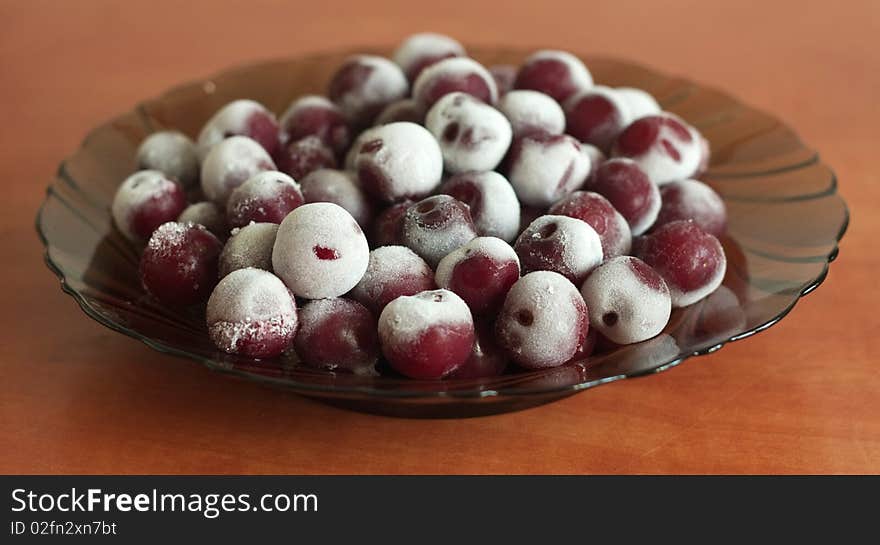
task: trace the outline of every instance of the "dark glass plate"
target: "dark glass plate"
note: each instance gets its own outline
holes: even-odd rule
[[[46,263],[60,277],[62,286],[92,318],[159,351],[197,360],[210,368],[288,389],[294,392],[352,409],[409,417],[463,417],[511,411],[545,403],[597,385],[668,369],[692,356],[706,354],[769,327],[785,316],[799,299],[822,283],[849,220],[846,205],[837,192],[835,174],[782,122],[719,91],[623,61],[589,56],[583,57],[599,83],[640,87],[652,93],[665,109],[677,113],[698,127],[711,143],[713,154],[709,172],[703,178],[723,196],[729,210],[729,231],[723,242],[730,262],[723,286],[708,298],[688,308],[676,310],[664,332],[656,338],[558,368],[532,372],[518,372],[483,380],[416,381],[391,377],[366,377],[307,369],[290,360],[255,362],[217,352],[207,337],[201,308],[183,315],[169,311],[143,295],[137,275],[138,251],[112,228],[109,207],[118,184],[135,169],[134,154],[139,143],[150,131],[173,127],[193,136],[216,109],[235,98],[254,98],[279,113],[299,94],[319,93],[349,51],[251,65],[226,71],[212,78],[177,87],[90,131],[79,149],[61,164],[37,217],[37,227],[46,249]],[[527,52],[504,50],[474,50],[473,56],[484,63],[518,63]]]

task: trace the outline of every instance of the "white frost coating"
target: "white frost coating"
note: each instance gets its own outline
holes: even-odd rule
[[[631,123],[635,118],[626,99],[617,89],[601,85],[595,85],[591,87],[575,93],[565,102],[567,111],[584,98],[597,96],[603,98],[614,106],[621,119],[620,126],[621,131]]]
[[[555,239],[562,250],[561,257],[563,267],[575,278],[581,278],[603,262],[603,252],[600,237],[592,227],[584,221],[566,216],[556,215],[545,215],[537,218],[520,234],[515,245],[518,252],[529,252],[528,239],[541,240]],[[552,256],[535,255],[541,261],[546,261],[544,269],[554,270],[560,265],[552,261]],[[555,224],[555,229],[550,236],[544,236],[542,230],[551,224]]]
[[[727,261],[722,249],[719,267],[715,274],[702,288],[686,292],[670,282],[668,285],[672,301],[673,308],[677,308],[686,307],[699,301],[711,294],[722,284],[726,271]]]
[[[443,156],[438,143],[428,130],[418,124],[407,122],[398,122],[376,127],[363,132],[356,141],[357,153],[354,159],[354,170],[359,170],[365,166],[380,173],[386,182],[384,196],[386,200],[393,201],[408,197],[426,195],[439,185],[443,170]],[[365,152],[361,150],[362,145],[377,141],[381,142],[381,147],[372,152]]]
[[[369,257],[369,248],[366,238],[354,218],[340,206],[330,203],[311,203],[300,206],[287,215],[279,227],[273,251],[272,260],[274,271],[297,296],[312,299],[335,297],[342,295],[350,290],[359,282],[367,268]]]
[[[270,170],[276,170],[276,166],[267,152],[259,143],[247,137],[241,136],[234,136],[222,140],[212,147],[202,163],[201,176],[201,183],[203,192],[207,198],[223,206],[234,189],[259,172]]]
[[[513,188],[504,176],[494,171],[467,173],[460,175],[460,179],[467,180],[459,183],[470,183],[474,185],[479,195],[480,204],[477,210],[471,209],[471,213],[478,236],[497,237],[509,243],[513,241],[519,233],[520,223],[520,203]],[[445,183],[441,188],[441,192],[447,192]],[[456,183],[455,179],[451,179],[447,182]]]
[[[217,236],[225,238],[227,234],[227,227],[224,213],[217,207],[215,203],[208,201],[204,201],[189,205],[178,217],[177,221],[183,223],[193,223],[202,225]]]
[[[170,253],[180,248],[186,241],[186,236],[190,229],[206,229],[200,225],[182,223],[170,221],[162,224],[157,228],[151,236],[147,245],[147,250],[155,256],[162,258],[168,257]],[[182,267],[194,267],[194,263],[186,263]]]
[[[599,235],[603,250],[603,257],[607,259],[621,255],[630,255],[632,236],[628,222],[613,206],[605,197],[598,193],[590,191],[578,191],[561,200],[549,209],[548,213],[556,215],[566,215],[584,221],[593,227]]]
[[[529,206],[548,207],[564,196],[580,188],[591,171],[591,161],[589,156],[583,152],[579,143],[570,136],[561,135],[549,142],[543,142],[526,137],[522,140],[519,155],[515,159],[509,171],[509,180],[521,202]]]
[[[659,185],[691,177],[697,172],[703,157],[701,137],[698,131],[681,118],[669,112],[663,112],[660,116],[672,118],[682,124],[689,132],[691,136],[690,142],[685,141],[679,137],[678,133],[664,124],[660,126],[657,137],[643,154],[631,157],[651,179],[655,183]],[[680,158],[676,160],[670,156],[662,142],[670,142],[680,154]]]
[[[382,125],[398,121],[408,121],[420,123],[424,120],[424,110],[414,99],[408,98],[390,104],[384,108],[374,121],[374,125]]]
[[[507,294],[498,322],[498,337],[502,345],[519,365],[534,369],[553,367],[563,364],[573,356],[581,339],[579,327],[587,318],[577,304],[582,298],[576,287],[562,275],[548,271],[537,271],[525,275],[516,282]]]
[[[597,147],[588,143],[581,143],[581,149],[583,154],[590,158],[591,164],[589,177],[592,177],[596,171],[607,158],[605,154]]]
[[[281,127],[286,127],[289,122],[302,110],[308,108],[317,108],[336,111],[341,111],[338,107],[325,96],[317,95],[305,95],[293,101],[280,118],[279,123]]]
[[[282,155],[284,157],[281,161],[287,160],[285,167],[288,171],[296,173],[296,176],[303,176],[302,172],[308,172],[308,169],[313,168],[313,163],[320,165],[328,164],[335,165],[336,163],[333,150],[322,138],[314,134],[312,134],[288,143]]]
[[[582,61],[574,55],[565,51],[555,50],[539,50],[532,54],[524,61],[523,66],[526,66],[535,61],[546,60],[555,60],[563,63],[567,66],[570,79],[575,88],[588,88],[593,86],[593,79],[591,74]]]
[[[236,270],[250,268],[272,271],[272,252],[279,225],[270,223],[252,223],[244,227],[232,230],[232,235],[226,243],[219,258],[219,269],[221,278]]]
[[[456,92],[447,94],[438,100],[428,111],[425,122],[426,128],[434,135],[441,149],[446,170],[453,174],[470,171],[487,171],[495,169],[503,158],[510,146],[512,135],[511,125],[501,112],[466,93]]]
[[[371,218],[372,210],[369,201],[357,182],[356,176],[352,172],[329,169],[319,169],[307,175],[301,182],[301,189],[306,202],[331,202],[340,206],[350,213],[362,227],[366,228]]]
[[[253,338],[255,334],[266,334],[276,338],[292,336],[296,329],[298,320],[295,301],[281,280],[269,272],[257,269],[247,268],[234,271],[221,280],[215,288],[207,302],[206,317],[211,339],[219,348],[227,352],[237,352],[241,340]]]
[[[664,281],[650,267],[634,257],[620,256],[608,260],[590,274],[580,290],[589,310],[591,325],[612,341],[619,344],[631,344],[649,339],[659,334],[669,321],[671,310],[671,300],[669,290]],[[642,281],[633,268],[633,260],[653,274],[660,289],[651,286]]]
[[[360,133],[346,152],[343,165],[344,170],[356,172],[357,168],[357,161],[359,154],[360,148],[365,141],[363,139],[364,135],[370,132],[369,130]],[[442,164],[442,155],[441,157],[441,166]]]
[[[299,309],[299,326],[293,347],[303,364],[329,370],[344,369],[359,375],[378,376],[375,367],[378,356],[377,320],[361,303],[345,298],[329,298],[310,301]],[[327,341],[328,336],[332,337],[333,346],[327,353],[322,343]],[[367,339],[362,337],[364,327],[369,331]]]
[[[311,301],[304,305],[299,311],[299,319],[300,323],[299,334],[309,337],[317,333],[319,329],[327,319],[339,314],[350,316],[366,309],[359,303],[346,298],[329,298]],[[351,345],[357,345],[356,339],[351,338]]]
[[[279,122],[280,132],[279,139],[282,149],[288,145],[294,140],[301,139],[307,136],[313,136],[336,152],[341,152],[348,148],[351,136],[349,128],[345,122],[345,116],[341,109],[326,97],[318,95],[305,95],[293,101],[281,117]],[[321,135],[313,134],[316,130],[321,131]],[[316,124],[315,119],[316,115],[320,121]]]
[[[700,135],[700,145],[701,157],[699,165],[696,174],[700,174],[705,173],[708,168],[711,158],[711,145],[709,141],[704,136]]]
[[[498,108],[508,119],[512,127],[514,135],[520,135],[537,130],[541,130],[550,134],[562,134],[565,130],[565,115],[561,106],[550,96],[534,90],[512,90],[500,98]]]
[[[409,90],[409,84],[405,75],[398,66],[386,58],[372,55],[357,55],[345,60],[345,66],[355,63],[372,69],[362,84],[350,89],[337,99],[337,104],[349,120],[357,122],[377,106],[387,104],[405,98]]]
[[[429,328],[437,326],[446,327],[473,325],[473,319],[469,307],[457,294],[444,289],[422,292],[412,296],[402,296],[395,299],[384,308],[379,319],[378,330],[382,345],[398,346],[416,342]]]
[[[197,141],[197,150],[198,156],[203,162],[213,146],[223,140],[230,134],[243,134],[247,131],[249,118],[256,113],[266,114],[274,119],[274,115],[264,106],[258,102],[246,99],[240,99],[228,103],[215,113],[205,124],[199,134]]]
[[[115,225],[126,238],[132,241],[137,241],[142,238],[133,231],[131,223],[132,214],[138,209],[152,199],[161,197],[176,190],[178,186],[175,182],[167,178],[165,174],[157,170],[145,170],[134,173],[124,180],[115,194],[111,207],[111,212]]]
[[[285,173],[278,171],[262,171],[250,177],[240,186],[236,188],[233,192],[239,195],[241,200],[247,200],[256,199],[263,200],[270,199],[277,195],[279,191],[279,186],[290,186],[301,192],[301,186],[291,177]]]
[[[291,176],[279,171],[270,170],[257,173],[249,178],[231,193],[227,203],[227,215],[233,223],[235,218],[247,213],[257,204],[269,202],[279,198],[287,188],[293,188],[297,193],[301,193],[301,187]]]
[[[161,131],[149,135],[140,145],[137,151],[137,161],[140,168],[160,171],[180,182],[182,186],[188,188],[192,186],[198,181],[199,171],[199,158],[196,151],[195,143],[187,136],[177,131]]]
[[[392,57],[393,61],[408,75],[417,63],[427,58],[436,57],[446,55],[465,56],[465,49],[459,42],[448,36],[435,33],[426,32],[414,34],[405,39],[395,51]]]
[[[661,198],[659,188],[652,182],[641,177],[633,178],[626,176],[622,182],[625,186],[627,192],[643,194],[639,199],[644,207],[646,202],[648,207],[640,211],[639,215],[627,218],[629,223],[632,236],[636,237],[642,235],[656,222],[661,206]],[[635,200],[632,195],[619,194],[614,198],[619,199],[617,203],[608,198],[617,209],[625,208],[624,203]],[[632,169],[640,168],[636,162],[628,158],[618,157],[613,159],[614,163],[625,164]],[[597,189],[607,198],[613,187],[610,181],[606,180],[599,189],[591,186],[591,189]]]
[[[444,207],[446,203],[456,203],[457,207],[462,205],[449,195],[436,195],[422,200],[408,208],[403,220],[403,239],[406,245],[420,256],[432,267],[436,267],[437,263],[449,253],[476,237],[476,233],[472,221],[466,221],[460,216],[451,217],[443,220],[439,225],[423,225],[420,219],[420,208],[433,202],[435,210]]]
[[[478,237],[446,255],[438,264],[435,276],[436,283],[439,287],[448,289],[451,283],[452,275],[455,266],[465,259],[477,255],[481,255],[491,258],[494,262],[503,263],[514,261],[519,267],[519,259],[513,248],[502,239],[494,237]]]
[[[421,104],[428,104],[427,94],[439,78],[460,78],[471,74],[475,74],[485,81],[490,94],[490,103],[495,104],[498,99],[498,89],[494,78],[485,67],[473,59],[465,57],[455,57],[442,60],[425,68],[414,82],[412,95],[415,100]]]
[[[218,284],[207,303],[206,315],[209,324],[219,321],[232,321],[239,322],[268,320],[277,316],[296,317],[296,306],[286,287],[280,279],[268,271],[252,268],[247,268],[232,272]]]
[[[299,327],[296,337],[294,347],[303,364],[331,370],[344,369],[360,375],[369,375],[376,376],[375,365],[378,357],[377,326],[376,318],[358,302],[345,298],[329,298],[310,301],[299,310]],[[324,348],[321,343],[326,342],[328,335],[332,336],[335,346],[330,349],[330,354],[322,353]],[[369,330],[369,336],[365,339],[361,337],[363,327]]]
[[[299,309],[299,317],[300,325],[298,334],[307,337],[313,336],[326,319],[338,313],[344,313],[349,310],[351,305],[358,305],[357,303],[342,298],[317,299],[309,302]]]
[[[609,226],[606,231],[606,242],[608,245],[607,251],[603,250],[604,258],[609,258],[618,256],[627,255],[631,252],[632,246],[632,234],[628,221],[615,209],[611,220],[615,225]],[[614,232],[617,236],[611,236]]]
[[[351,296],[356,300],[370,307],[381,298],[384,291],[390,287],[407,279],[413,279],[420,282],[425,278],[429,279],[433,277],[433,271],[425,261],[410,249],[404,246],[382,246],[370,252],[368,267],[362,278],[351,292]]]
[[[659,195],[651,197],[649,201],[650,208],[641,215],[638,220],[630,223],[630,229],[633,237],[641,236],[651,228],[657,219],[662,204]]]
[[[616,87],[617,93],[627,105],[633,120],[649,115],[653,115],[658,114],[662,111],[661,108],[653,96],[641,89],[629,87]]]

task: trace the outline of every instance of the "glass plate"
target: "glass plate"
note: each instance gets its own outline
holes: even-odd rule
[[[175,88],[92,130],[73,154],[61,164],[37,217],[37,228],[46,249],[46,263],[86,313],[104,325],[139,340],[159,351],[196,360],[212,369],[251,379],[352,409],[408,417],[450,417],[473,416],[517,410],[551,401],[601,384],[665,370],[692,356],[708,353],[767,328],[785,316],[799,299],[822,283],[849,220],[846,205],[837,192],[835,174],[784,123],[717,90],[616,59],[583,56],[598,83],[641,87],[656,96],[664,109],[675,112],[693,124],[712,142],[712,164],[703,179],[718,191],[728,206],[729,230],[723,241],[730,265],[722,288],[693,306],[675,311],[663,334],[653,339],[592,357],[587,361],[541,371],[512,373],[490,379],[433,381],[417,381],[387,376],[366,377],[308,369],[291,360],[255,361],[219,353],[209,341],[200,308],[183,315],[168,310],[143,295],[137,273],[139,251],[112,229],[109,207],[118,184],[135,169],[134,151],[145,136],[159,129],[176,128],[194,137],[211,113],[235,98],[254,98],[279,113],[298,95],[322,92],[331,74],[352,50],[243,66]],[[527,51],[476,49],[471,55],[487,64],[521,62]]]

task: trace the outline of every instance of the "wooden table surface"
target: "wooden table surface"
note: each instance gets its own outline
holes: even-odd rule
[[[529,10],[457,1],[430,4],[438,11],[424,12],[413,2],[305,2],[31,1],[0,0],[0,172],[4,186],[0,222],[3,250],[0,332],[0,472],[91,473],[627,473],[880,473],[880,303],[878,241],[880,230],[880,108],[880,3],[870,0],[805,5],[801,2],[604,2],[601,6],[579,1],[531,3]],[[175,84],[242,62],[347,46],[392,44],[408,33],[429,27],[473,44],[547,46],[626,57],[721,88],[790,122],[836,171],[854,218],[825,284],[803,300],[785,320],[765,332],[659,375],[607,385],[549,405],[517,413],[466,420],[416,421],[357,414],[209,372],[198,365],[159,354],[88,319],[44,266],[32,219],[59,160],[75,148],[88,129]]]

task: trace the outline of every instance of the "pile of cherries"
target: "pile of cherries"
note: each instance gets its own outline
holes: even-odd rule
[[[691,124],[661,108],[652,96],[639,89],[596,86],[585,64],[568,52],[545,50],[534,53],[520,66],[481,66],[451,37],[421,33],[404,40],[391,59],[362,54],[347,59],[329,82],[326,96],[303,96],[294,101],[280,119],[258,102],[238,99],[224,106],[205,124],[195,142],[177,131],[150,134],[137,151],[139,170],[121,184],[111,208],[116,227],[129,240],[146,245],[139,264],[143,286],[152,297],[173,308],[205,304],[209,337],[223,351],[262,360],[293,352],[305,366],[374,374],[380,353],[397,373],[416,379],[489,377],[503,372],[509,361],[525,369],[549,368],[588,357],[595,348],[642,342],[661,333],[673,308],[689,306],[717,289],[725,275],[726,257],[718,238],[727,223],[724,203],[710,187],[696,179],[709,162],[709,144]]]

